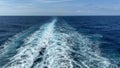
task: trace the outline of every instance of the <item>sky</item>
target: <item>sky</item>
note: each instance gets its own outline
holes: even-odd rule
[[[70,15],[120,15],[120,0],[0,0],[0,16],[7,15],[33,15],[37,16],[44,15],[50,16],[48,15],[59,15],[63,16]]]

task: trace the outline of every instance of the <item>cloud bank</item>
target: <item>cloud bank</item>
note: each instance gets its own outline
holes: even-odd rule
[[[118,0],[111,1],[109,0],[101,1],[93,0],[89,1],[91,0],[0,0],[0,15],[120,15],[120,7],[119,9],[120,5],[120,1]]]

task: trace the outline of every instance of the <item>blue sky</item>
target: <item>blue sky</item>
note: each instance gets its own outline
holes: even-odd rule
[[[120,15],[120,0],[0,0],[0,15]]]

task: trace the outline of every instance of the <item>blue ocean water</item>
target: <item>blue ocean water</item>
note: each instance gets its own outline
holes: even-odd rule
[[[0,19],[0,68],[120,68],[120,17],[118,16],[57,16],[59,17],[43,16],[4,16],[6,17],[1,16]]]

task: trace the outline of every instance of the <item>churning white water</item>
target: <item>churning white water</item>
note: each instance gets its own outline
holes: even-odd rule
[[[101,56],[100,53],[99,46],[98,48],[99,42],[94,42],[88,38],[89,37],[83,35],[79,33],[73,28],[67,24],[66,23],[62,23],[56,24],[58,23],[57,19],[53,19],[50,23],[45,24],[38,29],[40,30],[37,30],[22,41],[25,41],[20,46],[17,50],[16,48],[17,53],[16,53],[11,57],[9,58],[9,62],[7,62],[0,68],[118,68],[117,66],[113,64],[106,58]],[[12,45],[12,47],[15,47],[15,45]],[[14,43],[13,41],[10,43]],[[10,47],[9,44],[8,46]]]

